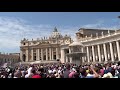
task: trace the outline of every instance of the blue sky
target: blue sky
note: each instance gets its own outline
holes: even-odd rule
[[[120,15],[120,12],[0,12],[0,51],[3,52],[7,53],[14,52],[19,52],[20,40],[25,37],[29,39],[33,39],[40,38],[44,36],[50,36],[55,26],[57,27],[59,32],[64,35],[67,34],[72,36],[72,38],[75,38],[75,34],[78,30],[80,28],[92,28],[115,29],[115,30],[120,28],[120,20],[116,17]]]

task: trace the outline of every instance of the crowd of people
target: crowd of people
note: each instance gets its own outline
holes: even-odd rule
[[[22,65],[18,65],[13,67],[11,66],[4,67],[0,67],[0,78],[120,78],[120,62],[116,63],[112,63],[98,64],[93,64],[79,65],[67,63],[61,64],[63,63],[58,63],[42,64],[36,64]]]

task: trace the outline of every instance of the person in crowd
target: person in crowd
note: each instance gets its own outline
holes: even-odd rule
[[[32,74],[31,71],[33,69],[34,65],[30,65],[30,66],[27,71],[27,75],[26,73],[25,78],[29,78],[31,75]]]
[[[90,65],[89,69],[89,73],[88,71],[86,78],[99,78],[99,74],[95,71],[95,69],[93,65]]]
[[[41,76],[37,73],[35,69],[32,69],[31,71],[32,75],[31,73],[32,76],[30,77],[35,78],[41,78]]]
[[[88,72],[86,71],[87,67],[86,69],[84,68],[80,68],[80,73],[79,77],[82,78],[86,78]]]
[[[41,77],[42,78],[46,78],[47,76],[45,72],[44,73],[44,68],[42,67],[38,69],[38,72]]]
[[[63,78],[69,78],[70,70],[70,64],[67,64],[65,68],[66,69],[63,74]]]
[[[54,63],[38,64],[32,64],[28,65],[30,64],[22,65],[23,64],[19,65],[14,65],[14,67],[12,66],[0,67],[0,78],[120,78],[120,62],[116,63],[106,63],[98,64],[100,63],[93,64],[79,65],[67,63]]]
[[[14,77],[12,78],[21,78],[22,77],[22,73],[21,73],[20,69],[17,69],[14,74]]]

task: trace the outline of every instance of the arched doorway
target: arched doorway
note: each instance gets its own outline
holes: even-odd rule
[[[26,55],[24,54],[23,54],[23,59],[24,63],[26,59]]]

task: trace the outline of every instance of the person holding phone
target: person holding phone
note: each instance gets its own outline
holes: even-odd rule
[[[89,71],[86,77],[87,78],[99,78],[99,75],[95,70],[93,65],[90,65],[89,67]]]

